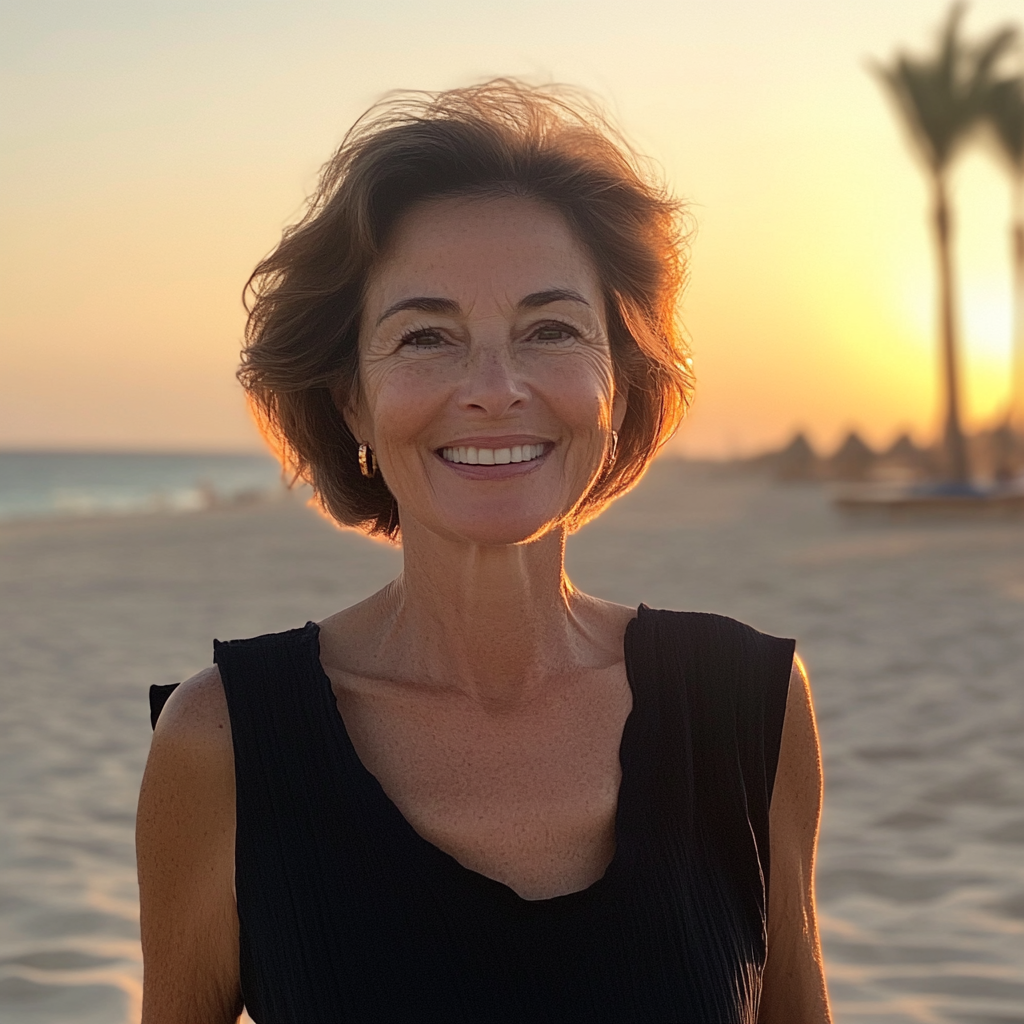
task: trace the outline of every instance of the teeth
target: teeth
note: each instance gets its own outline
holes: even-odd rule
[[[442,456],[446,461],[471,465],[501,465],[531,461],[541,456],[544,451],[544,444],[517,445],[510,448],[490,449],[471,446],[463,447],[450,447],[442,449]]]

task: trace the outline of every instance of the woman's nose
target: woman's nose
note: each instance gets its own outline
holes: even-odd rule
[[[516,407],[525,404],[529,397],[529,392],[511,354],[506,347],[488,347],[473,352],[466,364],[465,377],[459,390],[459,403],[463,408],[481,410],[493,417],[501,417]]]

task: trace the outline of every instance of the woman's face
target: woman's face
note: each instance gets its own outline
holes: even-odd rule
[[[485,545],[518,543],[537,537],[560,523],[595,481],[609,452],[610,432],[621,424],[625,400],[615,392],[602,289],[592,262],[558,211],[532,199],[504,197],[443,199],[413,207],[397,225],[388,254],[369,281],[360,330],[359,389],[345,407],[345,416],[358,441],[370,444],[397,503],[407,535],[414,522],[439,535]]]

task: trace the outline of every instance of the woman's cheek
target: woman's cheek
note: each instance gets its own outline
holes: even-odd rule
[[[447,389],[443,386],[443,377],[432,367],[400,366],[380,373],[373,383],[372,415],[380,445],[386,443],[385,434],[398,441],[416,436],[430,423],[443,401]]]
[[[604,432],[609,428],[614,383],[610,367],[593,357],[585,356],[563,361],[559,366],[549,366],[537,389],[566,422]]]

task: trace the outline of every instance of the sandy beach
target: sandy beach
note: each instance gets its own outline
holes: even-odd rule
[[[840,1024],[1005,1024],[1024,1021],[1024,520],[853,521],[834,512],[820,486],[781,483],[660,459],[640,487],[570,541],[569,572],[583,590],[624,603],[722,612],[778,635],[795,636],[813,680],[826,763],[826,802],[818,880],[829,984]],[[134,802],[150,737],[146,688],[186,677],[210,661],[211,641],[285,629],[328,614],[381,586],[399,570],[400,554],[391,548],[333,528],[295,498],[201,512],[0,525],[0,1023],[9,1024],[130,1024],[138,1019],[141,977],[133,851]]]

